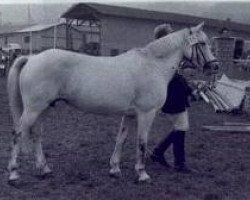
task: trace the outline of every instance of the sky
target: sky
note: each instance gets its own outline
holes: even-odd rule
[[[76,0],[1,0],[0,4],[11,4],[30,3],[36,3],[40,4],[47,3],[66,3],[85,2],[98,2],[105,3],[116,2],[114,3],[120,2],[124,3],[125,2],[154,2],[158,1],[165,2],[171,2],[171,0],[80,0],[82,1]],[[236,2],[239,0],[172,0],[173,3],[173,1],[176,2]],[[241,0],[238,2],[250,2],[249,0]]]
[[[205,17],[209,18],[224,19],[230,18],[239,22],[246,23],[250,23],[250,0],[243,0],[239,1],[235,0],[174,0],[171,1],[167,0],[83,0],[79,1],[75,0],[0,0],[0,18],[3,23],[22,24],[27,23],[27,15],[28,5],[29,3],[32,17],[36,23],[53,23],[60,18],[60,15],[68,9],[73,3],[82,2],[94,2],[112,4],[116,5],[134,7],[143,9],[160,11],[165,12],[173,12]],[[237,2],[242,2],[238,5],[232,5],[229,3],[235,3]]]

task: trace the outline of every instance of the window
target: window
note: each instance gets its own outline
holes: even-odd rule
[[[119,49],[111,49],[110,54],[111,56],[115,56],[119,54]]]
[[[25,36],[24,39],[24,43],[30,43],[30,36]]]

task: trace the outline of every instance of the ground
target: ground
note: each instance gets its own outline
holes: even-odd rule
[[[168,171],[162,167],[147,160],[147,170],[152,178],[152,184],[136,185],[134,171],[136,135],[133,128],[124,147],[124,152],[121,165],[122,171],[122,178],[118,179],[109,178],[109,159],[113,149],[120,121],[120,117],[112,116],[103,116],[84,113],[70,107],[63,103],[58,103],[55,108],[49,109],[41,118],[36,126],[36,131],[41,130],[43,134],[43,143],[48,162],[53,170],[53,176],[46,179],[37,178],[38,173],[35,168],[33,155],[20,156],[21,166],[21,182],[15,187],[8,185],[8,174],[6,168],[10,153],[10,144],[12,124],[9,112],[6,89],[6,82],[5,78],[0,78],[0,181],[0,200],[98,200],[138,200],[142,199],[185,200],[246,200],[250,198],[250,134],[203,131],[201,125],[208,125],[221,124],[225,121],[234,121],[246,122],[250,119],[249,115],[215,114],[211,107],[203,102],[193,102],[190,111],[191,130],[187,133],[186,144],[187,164],[195,171],[190,174],[179,174],[172,171]],[[170,129],[170,124],[167,118],[158,115],[154,122],[149,138],[149,149],[153,148],[157,143]],[[172,153],[169,149],[166,156],[172,164]],[[130,125],[136,125],[132,121]]]

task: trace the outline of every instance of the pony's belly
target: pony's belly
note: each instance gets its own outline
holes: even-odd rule
[[[103,73],[103,76],[92,76],[88,73],[81,73],[85,75],[78,77],[74,81],[70,81],[67,85],[65,92],[63,96],[71,102],[75,106],[81,109],[95,112],[108,113],[119,113],[126,112],[134,108],[132,104],[134,96],[134,89],[133,85],[129,84],[130,82],[127,77],[120,78],[116,76],[113,78],[109,76],[105,78]]]
[[[86,105],[82,103],[73,103],[72,105],[77,108],[81,110],[93,113],[100,114],[122,114],[120,115],[127,114],[131,114],[135,113],[135,109],[132,107],[120,107],[108,106],[104,106]]]
[[[102,99],[97,100],[89,98],[89,97],[86,99],[79,98],[79,96],[76,98],[70,98],[69,103],[70,104],[75,107],[81,110],[93,113],[102,114],[118,114],[135,113],[135,107],[124,101],[106,101],[105,99],[101,100]]]

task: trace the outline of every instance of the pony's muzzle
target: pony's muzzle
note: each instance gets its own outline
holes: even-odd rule
[[[218,73],[219,69],[220,69],[220,65],[218,61],[216,60],[212,60],[214,61],[207,62],[203,67],[203,73],[208,74],[214,74]]]

